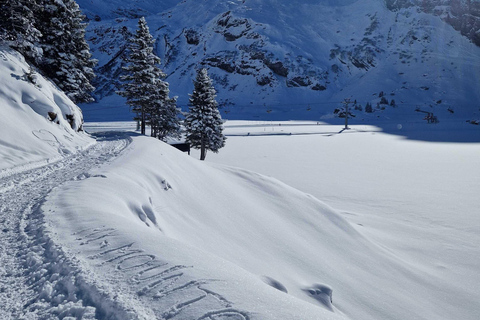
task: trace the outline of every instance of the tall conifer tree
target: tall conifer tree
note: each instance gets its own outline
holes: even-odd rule
[[[180,128],[178,117],[179,111],[176,107],[176,99],[169,97],[169,84],[161,79],[165,77],[165,75],[158,66],[160,63],[160,58],[154,54],[153,49],[154,40],[149,31],[145,18],[139,18],[138,27],[135,36],[129,40],[130,44],[129,49],[130,53],[127,59],[128,65],[124,69],[127,74],[121,78],[126,81],[123,87],[123,91],[119,91],[118,94],[127,98],[127,103],[132,107],[132,111],[136,114],[135,120],[140,121],[141,125],[141,134],[145,134],[145,125],[150,123],[152,131],[151,135],[163,140],[169,135],[178,136]]]
[[[205,159],[207,150],[216,152],[225,145],[226,138],[223,133],[223,122],[218,107],[217,101],[215,100],[216,92],[209,77],[206,69],[200,69],[197,74],[194,84],[194,90],[190,97],[189,102],[190,106],[189,111],[184,122],[186,133],[186,140],[193,147],[201,150],[200,161]]]
[[[162,80],[158,80],[156,99],[152,103],[150,110],[149,121],[152,130],[151,135],[165,142],[167,137],[179,138],[181,134],[181,127],[179,117],[181,111],[176,105],[176,97],[170,98],[169,93],[168,83]]]
[[[36,0],[0,0],[0,40],[6,42],[12,47],[24,55],[26,59],[33,63],[38,62],[42,55],[42,51],[38,46],[39,39],[42,35],[36,26],[36,13],[40,12],[40,7]]]
[[[40,67],[45,74],[50,78],[75,102],[92,102],[93,99],[90,93],[95,89],[90,82],[94,77],[93,68],[97,62],[92,58],[88,45],[85,39],[85,32],[86,24],[83,22],[85,17],[81,12],[77,4],[74,0],[39,0],[43,7],[38,20],[38,27],[42,34],[41,46],[43,50],[43,59]]]

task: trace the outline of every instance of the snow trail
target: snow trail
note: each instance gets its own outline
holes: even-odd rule
[[[14,174],[0,178],[0,270],[0,319],[47,319],[71,317],[79,319],[96,319],[103,311],[97,307],[99,302],[93,303],[91,297],[93,288],[87,288],[89,285],[72,259],[64,254],[61,248],[52,241],[46,229],[44,215],[39,209],[49,192],[66,181],[82,179],[89,177],[88,171],[92,168],[113,160],[130,144],[131,139],[127,134],[110,133],[97,136],[97,143],[85,150],[68,156],[51,164],[23,171],[13,170]],[[109,301],[100,301],[101,305],[108,305]],[[119,310],[119,315],[123,312]]]

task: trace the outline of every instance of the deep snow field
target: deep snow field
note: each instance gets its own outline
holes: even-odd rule
[[[451,128],[448,123],[435,125],[412,123],[399,126],[396,135],[388,134],[373,126],[355,125],[342,133],[343,127],[314,122],[226,121],[227,146],[217,154],[209,153],[205,163],[197,161],[199,153],[195,149],[190,157],[160,143],[150,144],[151,138],[133,138],[135,148],[113,166],[94,172],[109,177],[98,182],[93,180],[67,185],[67,191],[49,199],[69,214],[53,218],[64,235],[76,229],[91,229],[101,225],[113,229],[117,238],[129,237],[135,245],[158,257],[194,267],[182,274],[208,280],[204,285],[235,305],[233,319],[323,319],[343,316],[352,319],[477,319],[480,315],[480,222],[478,196],[480,189],[480,143],[432,142],[406,139],[401,134],[432,138]],[[86,125],[87,132],[136,128],[131,123],[91,123]],[[453,140],[480,140],[478,127],[470,125],[449,137]],[[188,310],[194,313],[196,302],[181,310],[179,319],[189,319]],[[66,237],[66,246],[84,251],[72,237]],[[139,152],[148,146],[155,147],[155,155],[144,156]],[[80,193],[93,200],[81,205],[75,200]],[[333,289],[332,305],[325,294],[327,288]],[[99,239],[87,252],[98,252]],[[128,187],[130,178],[136,182],[136,188]],[[267,283],[279,290],[270,290],[261,283]],[[189,286],[187,280],[181,280],[179,287]],[[92,218],[84,219],[89,211]],[[98,258],[103,264],[106,258]]]
[[[331,319],[478,319],[480,315],[480,223],[478,199],[480,188],[480,128],[462,121],[426,125],[422,120],[372,126],[356,124],[343,131],[342,126],[315,122],[226,121],[227,146],[217,154],[208,153],[206,162],[199,162],[197,150],[189,156],[155,139],[136,134],[135,123],[90,123],[81,131],[82,112],[48,81],[39,76],[33,82],[23,58],[11,50],[0,49],[0,319],[176,319],[180,320]],[[48,120],[49,112],[57,114],[53,121]]]

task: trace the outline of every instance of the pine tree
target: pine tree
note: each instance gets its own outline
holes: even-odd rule
[[[367,103],[365,107],[365,112],[368,113],[373,113],[373,109],[371,103],[367,102]]]
[[[194,85],[194,91],[190,96],[189,103],[190,107],[184,123],[186,132],[186,141],[194,148],[201,150],[200,160],[205,160],[207,149],[216,152],[225,145],[226,138],[223,133],[223,122],[218,108],[218,104],[215,99],[215,90],[205,68],[198,71]]]
[[[34,63],[41,59],[42,51],[38,46],[39,39],[41,35],[40,31],[35,27],[36,19],[35,13],[40,11],[40,6],[38,5],[36,0],[0,0],[0,39],[2,42],[6,42],[12,47],[24,55],[27,60]]]
[[[154,126],[156,129],[158,115],[162,105],[162,99],[168,96],[168,85],[160,79],[166,76],[159,68],[160,58],[153,53],[153,46],[154,40],[149,31],[145,18],[143,17],[139,19],[138,26],[135,36],[129,39],[129,55],[127,59],[128,66],[123,68],[128,74],[121,78],[126,81],[123,87],[124,91],[117,91],[118,94],[127,98],[127,103],[132,107],[132,111],[136,114],[135,120],[140,121],[141,125],[141,134],[145,134],[145,126],[147,121],[151,122],[150,115],[154,113]]]
[[[86,24],[83,22],[85,17],[81,12],[77,4],[74,0],[39,0],[44,9],[40,13],[38,21],[38,27],[43,35],[41,43],[41,47],[43,50],[43,58],[39,68],[50,78],[75,102],[91,102],[94,100],[90,94],[94,89],[90,82],[94,77],[93,68],[97,61],[92,58],[88,45],[85,39],[85,32]]]
[[[151,109],[149,122],[151,126],[151,136],[159,139],[165,141],[168,136],[176,138],[179,138],[181,134],[181,127],[179,117],[181,111],[176,105],[176,97],[170,99],[169,96],[168,83],[161,80],[159,81],[157,98],[153,101],[153,105]],[[166,90],[162,89],[166,87]]]

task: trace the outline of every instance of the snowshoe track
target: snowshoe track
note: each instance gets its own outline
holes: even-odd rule
[[[112,305],[115,301],[107,301],[109,297],[104,297],[101,304],[97,304],[98,299],[95,295],[102,296],[94,286],[88,282],[73,259],[66,256],[61,248],[53,242],[45,227],[44,215],[39,209],[45,198],[52,189],[69,180],[75,179],[79,176],[86,173],[92,168],[114,159],[130,144],[131,138],[125,135],[110,134],[100,137],[98,142],[86,150],[70,155],[43,166],[30,168],[25,167],[18,170],[11,170],[9,175],[4,172],[0,179],[0,307],[0,319],[62,319],[69,316],[78,319],[102,319],[102,308],[98,308],[99,305]]]
[[[74,255],[55,243],[47,228],[44,213],[40,209],[47,195],[56,187],[67,181],[106,177],[102,175],[92,175],[88,173],[91,169],[113,160],[131,143],[131,137],[111,134],[99,136],[96,144],[85,150],[40,167],[12,170],[0,177],[0,299],[0,319],[119,319],[164,319],[249,320],[253,318],[248,313],[234,308],[233,303],[221,295],[208,289],[208,284],[218,280],[192,278],[187,271],[191,266],[177,265],[166,262],[136,246],[134,242],[119,244],[122,238],[119,232],[113,228],[105,227],[79,231],[75,235],[79,245],[87,252],[95,252],[88,257],[89,263],[77,260]],[[106,279],[98,279],[94,268],[104,268],[107,274],[112,274],[113,283],[105,283]],[[130,294],[116,294],[119,279]]]

